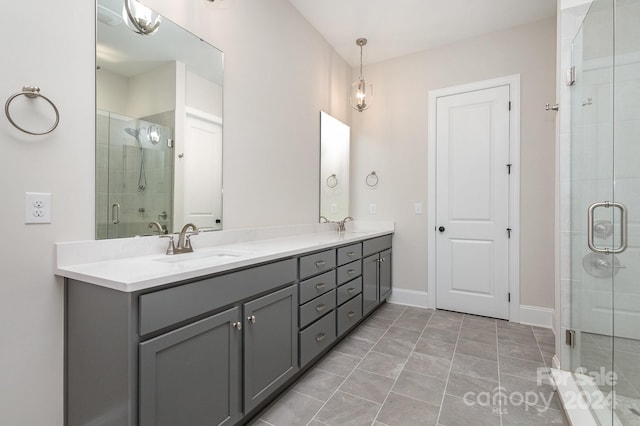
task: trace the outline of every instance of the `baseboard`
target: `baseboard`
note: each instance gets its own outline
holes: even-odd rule
[[[401,289],[394,288],[388,300],[389,303],[399,304],[416,307],[425,308],[429,308],[428,300],[427,291],[417,291],[413,290]]]
[[[523,324],[532,325],[540,327],[552,329],[553,325],[553,320],[554,310],[549,308],[545,308],[533,306],[520,305],[520,323]]]

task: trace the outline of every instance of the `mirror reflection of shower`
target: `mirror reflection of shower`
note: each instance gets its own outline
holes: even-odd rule
[[[160,130],[156,125],[151,125],[147,128],[144,127],[136,129],[130,128],[125,128],[124,131],[129,135],[135,138],[140,150],[140,161],[138,185],[138,191],[144,191],[146,187],[145,158],[144,153],[143,140],[141,140],[141,134],[149,142],[154,145],[157,145],[160,141]]]

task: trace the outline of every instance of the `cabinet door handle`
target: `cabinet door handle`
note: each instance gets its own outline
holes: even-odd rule
[[[350,311],[347,315],[348,318],[353,318],[355,316],[355,312],[354,311]]]
[[[321,260],[315,262],[316,267],[320,268],[325,266],[326,262],[327,261]]]
[[[326,308],[326,304],[320,304],[318,305],[317,305],[315,309],[316,309],[317,312],[321,312],[322,311]]]
[[[315,287],[316,287],[317,290],[320,290],[326,287],[326,284],[324,283],[317,283]]]
[[[232,322],[233,329],[234,327],[237,331],[241,331],[242,330],[242,326],[241,322],[235,322],[233,324]]]
[[[255,315],[252,315],[247,318],[247,319],[251,324],[255,324],[256,320],[256,319]]]
[[[320,342],[326,338],[326,334],[324,333],[319,333],[315,338],[316,342]]]
[[[356,271],[352,269],[348,270],[347,273],[348,275],[352,275],[356,273]]]
[[[352,257],[356,255],[356,253],[354,252],[348,252],[347,255],[348,257]]]
[[[355,288],[351,287],[353,288],[348,288],[347,291],[349,294],[353,294],[356,290],[356,288]]]
[[[381,258],[380,262],[385,262],[386,260],[386,258],[384,257],[382,258]]]

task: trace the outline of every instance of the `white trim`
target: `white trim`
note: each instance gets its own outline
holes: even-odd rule
[[[198,118],[215,124],[222,125],[223,122],[221,117],[211,114],[192,107],[186,106],[185,111],[186,116],[190,116]]]
[[[425,308],[429,308],[428,301],[429,301],[427,292],[403,289],[394,288],[390,297],[388,301],[390,303],[398,304],[416,307]]]
[[[549,308],[536,307],[534,306],[520,305],[520,323],[523,324],[532,325],[546,328],[553,329],[553,324],[554,310]]]
[[[428,298],[428,307],[436,309],[436,260],[435,256],[436,198],[436,106],[437,98],[478,90],[482,90],[494,87],[509,85],[510,89],[511,112],[510,121],[510,161],[512,165],[511,170],[509,212],[512,231],[509,247],[509,289],[511,297],[509,320],[513,322],[520,322],[520,280],[519,276],[520,250],[520,73],[507,76],[456,86],[428,91],[428,182],[427,247],[428,253],[427,262],[428,274],[427,278]]]

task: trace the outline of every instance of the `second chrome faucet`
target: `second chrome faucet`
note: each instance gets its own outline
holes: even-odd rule
[[[192,247],[190,238],[194,235],[198,235],[200,231],[198,229],[194,224],[190,223],[184,225],[178,237],[177,247],[174,242],[174,235],[160,235],[160,238],[169,238],[169,246],[167,249],[166,254],[169,255],[187,253],[193,252],[193,247]]]

